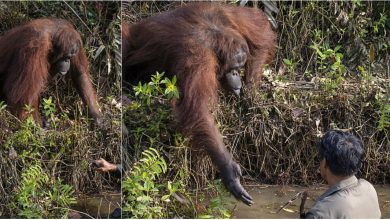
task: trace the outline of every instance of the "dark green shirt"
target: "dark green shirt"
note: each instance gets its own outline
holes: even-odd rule
[[[379,219],[381,215],[376,191],[372,185],[367,181],[363,179],[358,179],[354,176],[353,176],[330,187],[325,193],[320,196],[312,208],[307,212],[306,218],[324,218],[328,219],[345,218],[374,218]]]

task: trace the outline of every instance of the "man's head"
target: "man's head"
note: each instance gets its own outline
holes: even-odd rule
[[[363,156],[364,151],[363,147],[363,143],[356,137],[350,133],[336,130],[331,130],[326,133],[321,140],[318,146],[319,150],[320,160],[321,158],[320,170],[322,177],[329,182],[329,181],[326,177],[327,170],[331,172],[335,176],[345,177],[353,175],[358,171],[361,165],[361,160]]]

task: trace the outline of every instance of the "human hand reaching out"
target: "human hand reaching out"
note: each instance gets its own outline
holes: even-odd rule
[[[101,158],[99,159],[94,161],[94,163],[98,168],[97,167],[96,171],[104,173],[109,172],[115,172],[117,168],[117,165],[107,162],[105,159]]]

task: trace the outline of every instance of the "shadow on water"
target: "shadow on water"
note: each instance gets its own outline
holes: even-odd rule
[[[247,206],[240,202],[235,203],[235,205],[232,218],[248,219],[255,218],[267,218],[271,219],[276,218],[299,218],[299,210],[301,201],[301,197],[297,199],[278,212],[278,210],[298,193],[306,190],[308,193],[308,197],[305,206],[305,212],[311,207],[319,196],[327,190],[327,186],[323,185],[319,186],[304,187],[298,186],[270,186],[265,185],[261,186],[249,187],[249,192],[253,198],[255,203],[251,207]],[[378,196],[382,214],[382,218],[390,218],[390,185],[380,186],[375,186]]]

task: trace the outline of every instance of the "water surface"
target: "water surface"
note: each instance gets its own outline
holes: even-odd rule
[[[77,204],[72,208],[80,212],[80,216],[77,216],[77,218],[108,218],[109,216],[115,209],[120,207],[121,203],[121,194],[112,192],[104,192],[97,195],[79,195],[77,198]]]

